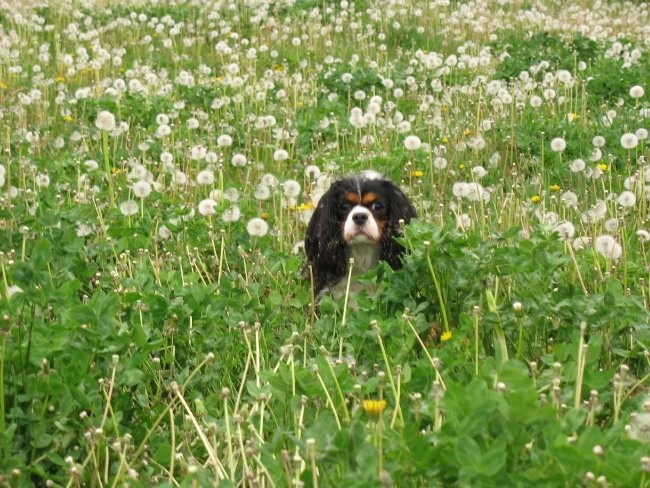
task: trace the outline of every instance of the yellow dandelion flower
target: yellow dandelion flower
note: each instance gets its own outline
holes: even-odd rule
[[[466,136],[470,135],[472,133],[471,130],[467,129],[466,128],[463,132],[463,135]]]
[[[379,416],[385,409],[387,405],[386,401],[382,399],[383,400],[364,400],[362,403],[362,407],[365,412],[369,415],[375,417]]]
[[[65,80],[66,79],[62,76],[57,76],[55,79],[55,81],[60,82],[64,82]]]
[[[267,212],[262,212],[260,216],[262,219],[267,220],[269,217],[269,213]]]
[[[452,331],[448,330],[441,335],[441,341],[445,342],[450,340],[452,337]]]
[[[459,166],[459,169],[465,169],[465,166],[462,162]]]
[[[8,86],[5,83],[1,82],[0,83],[0,89],[5,90],[3,89],[7,89]]]
[[[297,206],[291,206],[290,205],[289,210],[298,211],[303,211],[310,210],[315,208],[314,204],[311,202],[306,202],[308,203],[304,203]]]
[[[64,121],[69,122],[71,122],[75,119],[70,115],[66,115],[63,117]]]
[[[415,170],[411,173],[413,177],[418,178],[422,177],[424,174],[424,172],[419,170]]]
[[[541,201],[541,199],[540,195],[535,195],[530,198],[532,199],[530,199],[533,204],[539,204]]]
[[[604,163],[602,163],[598,165],[598,167],[601,171],[606,172],[608,169],[608,165]]]
[[[111,170],[112,174],[117,175],[121,173],[123,173],[122,172],[121,168],[113,167]]]
[[[448,143],[448,139],[447,137],[443,137],[441,140],[442,143]]]
[[[553,192],[556,192],[560,190],[560,186],[556,184],[550,186],[550,190]]]

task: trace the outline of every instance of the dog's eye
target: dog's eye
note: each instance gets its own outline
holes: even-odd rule
[[[351,203],[346,201],[347,202],[342,202],[339,206],[339,210],[344,213],[348,212],[352,207],[352,205]]]
[[[380,212],[384,209],[384,205],[382,203],[378,202],[373,202],[370,207],[372,211],[376,212]]]

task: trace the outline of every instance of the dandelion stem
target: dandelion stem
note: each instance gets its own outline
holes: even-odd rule
[[[449,322],[447,316],[446,304],[443,299],[440,283],[434,270],[432,263],[431,257],[428,251],[429,245],[430,245],[429,241],[425,241],[424,244],[428,267],[433,280],[438,300],[440,305],[443,321],[444,331],[449,333],[450,329]]]
[[[101,131],[102,145],[103,155],[104,167],[106,174],[109,187],[109,195],[111,204],[114,208],[115,204],[115,197],[114,184],[112,174],[112,168],[110,162],[109,154],[108,137],[108,133],[105,129]]]

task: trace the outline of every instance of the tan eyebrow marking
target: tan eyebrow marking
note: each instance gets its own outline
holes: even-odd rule
[[[365,205],[367,205],[372,203],[378,199],[378,196],[373,192],[369,192],[365,194],[364,194],[361,200],[361,202]]]
[[[344,198],[349,202],[355,205],[359,203],[360,199],[359,194],[358,194],[354,192],[349,192],[345,194]]]

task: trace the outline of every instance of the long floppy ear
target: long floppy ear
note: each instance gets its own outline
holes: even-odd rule
[[[386,261],[392,268],[396,269],[401,267],[401,262],[400,257],[404,250],[403,246],[398,243],[394,238],[402,235],[399,221],[403,220],[405,224],[409,223],[411,219],[417,218],[417,213],[409,200],[399,187],[391,182],[386,180],[384,184],[386,191],[389,196],[389,222],[385,231],[382,236],[381,242],[380,259]]]
[[[345,252],[345,243],[342,237],[336,212],[338,189],[335,182],[326,193],[321,197],[308,225],[305,240],[305,251],[314,276],[314,290],[316,294],[333,281],[345,274],[347,267]]]

